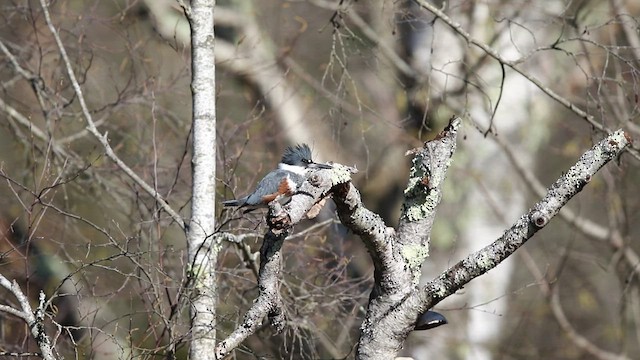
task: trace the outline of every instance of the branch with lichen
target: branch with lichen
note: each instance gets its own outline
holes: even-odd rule
[[[39,304],[34,313],[28,299],[24,294],[15,280],[11,282],[0,273],[0,286],[9,291],[17,300],[20,308],[14,307],[8,305],[0,304],[0,312],[4,312],[22,319],[27,325],[30,330],[32,336],[41,352],[37,355],[46,360],[54,360],[57,358],[54,354],[55,350],[52,345],[51,341],[46,333],[44,325],[45,309],[45,294],[41,291],[39,297]]]
[[[364,207],[357,190],[352,184],[343,184],[334,191],[334,199],[340,219],[350,230],[359,235],[369,250],[375,269],[375,284],[371,294],[366,316],[361,326],[361,336],[357,351],[357,358],[368,358],[368,354],[375,353],[375,358],[393,358],[397,351],[377,353],[377,346],[386,349],[399,345],[409,331],[413,330],[420,314],[417,309],[412,309],[404,313],[409,319],[402,323],[403,335],[398,337],[386,336],[393,327],[387,328],[380,327],[378,322],[395,309],[403,304],[406,299],[419,291],[418,286],[421,266],[428,256],[430,234],[437,207],[442,197],[442,187],[447,171],[456,148],[456,136],[461,124],[460,118],[454,117],[446,128],[434,139],[425,143],[423,147],[409,151],[407,155],[413,155],[412,166],[397,231],[385,225],[379,216]],[[373,343],[366,340],[373,338],[374,333],[384,334],[375,338],[387,344]]]
[[[358,353],[361,358],[380,358],[376,354],[395,354],[401,346],[410,331],[416,315],[425,311],[456,292],[476,277],[483,275],[511,255],[538,231],[548,224],[549,222],[571,198],[581,191],[590,181],[597,171],[610,161],[618,157],[631,142],[630,138],[623,130],[618,130],[593,146],[590,150],[584,153],[577,163],[573,166],[549,188],[545,197],[537,203],[498,239],[486,247],[468,256],[447,270],[423,287],[402,299],[397,306],[370,323],[371,328],[360,338]]]
[[[453,117],[449,124],[435,139],[424,144],[422,148],[409,151],[413,162],[397,231],[385,225],[381,217],[363,206],[359,193],[350,180],[351,169],[338,164],[331,170],[319,170],[312,172],[298,194],[284,207],[275,202],[271,204],[267,220],[270,229],[262,245],[259,283],[260,294],[238,328],[225,340],[218,345],[217,357],[222,358],[255,331],[267,314],[276,330],[281,330],[284,320],[278,291],[281,262],[280,250],[283,242],[293,225],[300,221],[311,208],[331,195],[341,222],[363,240],[371,256],[375,269],[375,284],[371,294],[366,316],[362,324],[356,359],[380,359],[393,358],[402,346],[408,334],[415,329],[422,329],[415,323],[428,310],[475,278],[487,272],[509,256],[550,221],[568,201],[584,187],[601,167],[619,155],[632,142],[627,134],[620,130],[610,135],[584,154],[572,168],[549,188],[548,194],[499,239],[492,244],[466,258],[423,287],[418,286],[421,265],[428,255],[430,234],[438,205],[442,197],[442,186],[456,146],[456,136],[461,124],[460,119]]]
[[[371,296],[367,314],[362,326],[363,330],[372,329],[382,316],[401,304],[406,297],[416,292],[421,265],[428,255],[428,242],[437,204],[441,198],[441,186],[455,149],[455,139],[461,120],[455,117],[436,139],[426,143],[423,148],[412,150],[409,154],[414,155],[411,177],[406,191],[399,231],[404,236],[400,237],[393,228],[387,226],[379,215],[366,208],[362,202],[359,192],[350,181],[355,169],[335,163],[332,170],[317,170],[310,173],[298,192],[285,207],[275,201],[271,203],[267,217],[268,231],[264,238],[260,253],[261,257],[258,281],[259,295],[245,315],[241,323],[227,338],[218,343],[215,356],[219,359],[227,355],[249,336],[256,332],[266,316],[276,331],[282,331],[285,322],[279,290],[281,266],[281,248],[292,227],[310,213],[313,208],[331,196],[336,204],[337,213],[342,223],[361,238],[369,250],[375,267],[375,285]],[[410,323],[411,331],[419,314],[415,313]]]
[[[631,144],[631,138],[622,130],[618,130],[596,144],[581,156],[578,162],[574,165],[549,188],[544,198],[537,203],[513,225],[498,239],[491,244],[467,257],[449,269],[424,287],[423,300],[426,307],[432,306],[461,288],[471,280],[485,273],[496,266],[512,254],[537,232],[547,225],[550,221],[570,199],[581,191],[591,180],[594,175],[608,162],[618,157],[625,148]]]

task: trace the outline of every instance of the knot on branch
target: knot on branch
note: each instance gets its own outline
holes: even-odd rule
[[[275,332],[278,334],[283,333],[286,322],[286,319],[283,310],[282,304],[280,304],[273,308],[268,314],[269,321]]]
[[[541,228],[547,225],[550,219],[547,215],[540,211],[534,211],[531,215],[531,220],[536,227]]]

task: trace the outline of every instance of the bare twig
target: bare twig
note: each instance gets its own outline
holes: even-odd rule
[[[333,145],[325,141],[325,137],[317,134],[326,132],[326,128],[317,122],[304,121],[309,117],[303,101],[298,91],[287,78],[286,74],[278,65],[279,60],[273,52],[271,43],[260,27],[249,6],[241,7],[242,11],[235,11],[218,5],[215,15],[216,24],[232,27],[243,40],[235,44],[220,38],[216,39],[215,54],[216,65],[249,82],[262,96],[268,106],[274,113],[284,136],[293,144],[298,142],[313,143],[316,151],[322,155],[332,153],[331,149]],[[188,27],[183,15],[170,7],[171,2],[156,0],[145,0],[145,4],[153,15],[157,27],[161,35],[170,41],[177,41],[184,46],[189,46]]]
[[[631,13],[628,9],[625,1],[619,0],[609,0],[614,13],[620,20],[620,24],[627,40],[631,48],[631,50],[635,58],[636,62],[640,63],[640,37],[637,30],[638,26],[638,18]]]
[[[50,31],[55,40],[64,63],[70,81],[78,99],[83,115],[87,123],[87,126],[92,135],[99,141],[104,148],[107,156],[126,174],[139,186],[159,203],[161,208],[168,213],[171,217],[182,229],[186,228],[185,220],[156,192],[152,186],[147,183],[117,156],[110,145],[106,132],[105,134],[100,133],[96,126],[89,109],[85,101],[84,96],[63,43],[58,32],[52,22],[50,14],[46,0],[40,0],[40,4],[43,10],[44,17]]]
[[[629,358],[622,355],[612,353],[602,349],[577,332],[565,315],[563,308],[559,300],[559,289],[557,284],[552,285],[546,279],[533,258],[526,251],[522,251],[521,256],[525,265],[536,279],[536,281],[542,293],[548,301],[555,319],[563,330],[575,345],[597,358],[603,360],[625,360]]]
[[[596,120],[593,116],[575,104],[542,83],[542,82],[526,71],[518,67],[519,61],[510,61],[501,56],[498,52],[486,44],[476,39],[463,29],[461,25],[453,20],[442,11],[432,4],[425,0],[414,0],[421,6],[432,13],[462,37],[469,43],[478,47],[501,64],[510,68],[528,80],[550,97],[567,108],[581,118],[587,121],[593,128],[609,135],[612,131]],[[640,159],[640,154],[634,149],[626,148],[636,159]]]

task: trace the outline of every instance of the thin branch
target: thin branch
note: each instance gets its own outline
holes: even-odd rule
[[[44,325],[45,303],[45,297],[44,292],[40,291],[39,304],[34,314],[28,299],[24,294],[15,280],[11,282],[0,273],[0,285],[12,293],[17,300],[21,308],[21,311],[4,305],[0,305],[0,310],[11,314],[25,321],[29,329],[41,352],[40,356],[46,360],[55,360],[56,356],[54,355],[52,346],[49,338],[45,331]]]
[[[620,24],[627,40],[627,41],[631,47],[631,50],[635,58],[636,62],[640,63],[640,37],[638,34],[638,28],[639,24],[637,16],[632,15],[628,9],[625,1],[621,0],[610,0],[610,3],[615,16],[621,19]]]
[[[21,67],[15,56],[11,53],[4,43],[4,42],[0,41],[0,49],[4,54],[10,61],[12,65],[15,69],[17,73],[21,75],[24,78],[31,81],[35,79],[35,76],[28,71]]]
[[[594,117],[567,99],[546,86],[540,81],[532,75],[516,66],[520,61],[510,61],[504,58],[495,50],[486,44],[474,38],[467,32],[463,29],[461,24],[457,23],[434,5],[425,0],[414,0],[425,9],[431,12],[461,36],[469,43],[478,47],[501,64],[507,66],[528,80],[539,88],[543,92],[556,101],[561,104],[580,117],[585,120],[592,126],[597,129],[606,134],[610,134],[612,132],[601,123],[596,121]],[[636,149],[626,148],[636,159],[640,159],[640,155]]]
[[[70,80],[81,107],[82,113],[87,123],[87,126],[92,135],[99,141],[104,148],[107,156],[125,173],[139,186],[159,203],[163,210],[184,230],[186,226],[185,222],[181,216],[148,184],[140,177],[117,156],[110,145],[108,140],[107,133],[101,135],[95,124],[89,109],[85,101],[84,96],[63,43],[58,32],[52,22],[50,14],[46,0],[40,0],[40,4],[43,10],[44,17],[50,31],[55,40],[64,63]]]
[[[559,292],[557,283],[552,286],[546,279],[533,258],[525,250],[520,253],[525,265],[536,279],[536,281],[542,293],[548,301],[554,317],[567,336],[573,341],[576,346],[584,350],[595,357],[602,360],[627,360],[628,357],[603,350],[583,336],[579,334],[569,321],[566,316],[559,300]]]
[[[0,312],[4,312],[15,316],[19,318],[24,319],[26,318],[26,314],[23,312],[10,306],[6,305],[0,304]]]

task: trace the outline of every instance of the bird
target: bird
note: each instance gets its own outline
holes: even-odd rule
[[[270,202],[276,199],[283,204],[288,202],[305,180],[307,172],[311,169],[332,169],[332,165],[316,163],[312,160],[311,150],[309,146],[305,143],[287,147],[283,153],[281,160],[276,169],[270,172],[262,178],[254,190],[249,194],[241,198],[223,201],[222,203],[224,207],[230,207],[247,208],[249,211],[254,209],[267,207]]]

